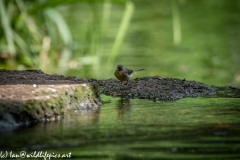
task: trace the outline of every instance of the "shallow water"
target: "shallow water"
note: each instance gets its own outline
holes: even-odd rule
[[[239,98],[188,98],[173,102],[154,102],[147,100],[132,99],[130,100],[102,96],[104,104],[98,111],[79,111],[69,112],[62,120],[55,122],[41,123],[37,125],[12,132],[1,133],[0,149],[17,152],[24,150],[29,152],[36,151],[45,151],[63,154],[71,152],[72,159],[149,159],[236,159],[240,158],[240,107]]]

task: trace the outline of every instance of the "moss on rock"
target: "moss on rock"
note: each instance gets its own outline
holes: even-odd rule
[[[240,89],[232,87],[224,87],[208,86],[202,83],[174,78],[163,78],[159,76],[138,78],[134,80],[130,80],[127,85],[121,85],[119,81],[115,79],[101,80],[77,78],[78,77],[67,77],[59,75],[51,75],[45,74],[40,70],[12,71],[4,70],[0,70],[0,129],[7,128],[14,128],[17,126],[21,126],[30,122],[35,122],[53,120],[57,119],[65,114],[69,110],[96,110],[101,104],[100,93],[101,93],[115,97],[117,96],[127,98],[131,98],[150,99],[154,101],[172,101],[188,97],[206,96],[229,97],[240,97]]]
[[[33,122],[53,120],[57,119],[62,116],[68,110],[74,110],[89,109],[93,110],[98,108],[101,104],[100,95],[97,83],[88,83],[86,79],[84,79],[73,77],[67,77],[56,75],[48,75],[38,70],[22,71],[14,71],[0,70],[1,75],[0,80],[0,129],[7,128],[12,128]],[[12,80],[8,81],[10,76]]]

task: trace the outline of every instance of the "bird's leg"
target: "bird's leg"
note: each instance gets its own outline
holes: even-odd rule
[[[127,83],[124,85],[128,85],[128,80]]]

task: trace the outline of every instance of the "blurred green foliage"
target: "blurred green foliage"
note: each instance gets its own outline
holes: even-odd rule
[[[96,54],[99,43],[99,39],[101,36],[101,29],[99,28],[100,22],[100,14],[104,13],[103,17],[104,23],[107,23],[107,17],[110,14],[109,7],[113,3],[124,5],[127,7],[125,15],[123,17],[123,21],[122,25],[126,27],[120,30],[120,36],[117,36],[116,41],[117,45],[120,45],[123,40],[124,34],[128,25],[131,14],[128,10],[133,11],[133,5],[130,1],[120,0],[75,0],[65,1],[61,0],[51,1],[25,1],[21,0],[9,1],[0,1],[1,31],[0,56],[1,68],[14,69],[18,68],[19,69],[32,68],[41,69],[49,73],[55,72],[64,74],[68,70],[70,61],[73,56],[74,43],[71,32],[67,23],[61,12],[56,7],[67,5],[73,5],[81,2],[85,3],[87,7],[91,9],[92,19],[91,24],[86,31],[87,36],[84,39],[89,42],[84,46],[90,51],[89,55],[84,57],[84,53],[77,55],[83,64],[95,64],[99,62],[99,58]],[[120,47],[115,47],[112,52],[116,52]],[[101,11],[99,7],[103,5],[104,7]],[[115,55],[113,55],[111,59],[114,59]]]
[[[0,34],[0,68],[13,69],[21,69],[32,68],[41,69],[45,72],[92,78],[114,78],[113,73],[117,64],[122,64],[127,67],[134,69],[144,68],[147,70],[134,76],[149,76],[156,75],[167,77],[185,78],[189,80],[194,80],[206,83],[210,85],[229,85],[240,86],[240,48],[238,43],[240,35],[240,20],[238,17],[240,13],[240,1],[236,0],[203,0],[199,1],[181,0],[173,0],[169,1],[163,0],[150,0],[146,2],[145,0],[75,0],[65,1],[61,0],[51,1],[30,1],[24,0],[7,1],[5,0],[0,2],[0,14],[1,19]]]
[[[57,10],[47,7],[43,8],[41,11],[35,10],[38,14],[29,14],[29,9],[34,9],[37,4],[42,4],[37,1],[25,1],[21,0],[11,1],[5,1],[0,1],[1,11],[1,23],[2,21],[1,40],[0,46],[1,48],[1,67],[4,67],[8,69],[13,69],[36,68],[40,68],[47,69],[46,64],[51,63],[53,67],[58,65],[56,59],[58,55],[58,49],[63,50],[63,53],[67,52],[66,50],[71,48],[72,38],[70,32],[67,26],[65,21]],[[71,55],[71,52],[67,53]]]

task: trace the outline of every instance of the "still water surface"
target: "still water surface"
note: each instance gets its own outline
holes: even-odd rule
[[[132,99],[130,100],[102,96],[104,104],[98,111],[79,111],[69,112],[62,120],[55,122],[43,123],[16,131],[9,133],[1,133],[1,150],[12,150],[16,151],[25,150],[31,151],[38,150],[59,153],[72,153],[72,159],[240,159],[240,122],[239,109],[240,107],[239,98],[188,98],[173,102],[154,102],[147,100]]]

